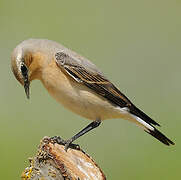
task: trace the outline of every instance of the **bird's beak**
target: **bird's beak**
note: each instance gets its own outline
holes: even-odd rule
[[[26,95],[28,99],[30,98],[29,93],[30,95],[29,90],[30,83],[28,79],[25,79],[24,83],[24,87]]]

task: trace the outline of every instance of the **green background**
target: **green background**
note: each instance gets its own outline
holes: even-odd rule
[[[65,139],[69,138],[90,122],[66,110],[53,99],[48,94],[39,81],[34,81],[31,85],[31,98],[27,100],[23,89],[13,76],[10,66],[10,56],[14,47],[23,40],[30,38],[44,38],[54,40],[61,43],[86,57],[95,63],[120,90],[125,94],[139,107],[163,126],[159,129],[176,142],[176,146],[169,147],[165,146],[129,122],[120,119],[104,121],[103,125],[76,141],[88,153],[94,158],[110,180],[120,179],[155,180],[162,180],[181,179],[181,122],[180,118],[181,96],[181,0],[126,0],[122,1],[116,0],[109,1],[105,0],[53,0],[49,1],[41,0],[0,0],[0,80],[1,84],[0,91],[0,179],[13,180],[20,179],[21,173],[29,164],[27,159],[35,154],[40,139],[45,136],[59,135]]]

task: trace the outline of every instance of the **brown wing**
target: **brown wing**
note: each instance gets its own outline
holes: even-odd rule
[[[103,74],[98,72],[100,71],[94,69],[91,67],[89,71],[89,67],[84,67],[79,63],[66,54],[62,53],[60,55],[60,52],[58,56],[56,53],[56,61],[59,66],[63,67],[66,72],[74,79],[75,79],[77,82],[82,83],[100,95],[104,97],[112,103],[116,105],[121,107],[121,108],[130,106],[131,104],[127,97],[122,94],[113,84],[102,75]]]
[[[65,70],[70,74],[75,77],[79,79],[79,83],[80,81],[88,87],[93,90],[100,95],[104,97],[111,102],[116,105],[120,106],[121,108],[130,106],[131,105],[129,100],[114,86],[111,82],[99,74],[95,73],[93,75],[92,71],[91,73],[83,67],[67,66],[65,66]]]
[[[126,107],[130,113],[131,113],[139,117],[149,124],[160,125],[157,123],[131,103],[131,101],[122,93],[106,78],[104,76],[96,67],[96,66],[89,62],[88,60],[84,59],[77,59],[73,57],[72,58],[69,54],[62,52],[60,52],[55,55],[56,59],[57,65],[64,69],[67,73],[68,74],[79,83],[83,84],[105,98],[113,104],[118,106],[122,108]]]

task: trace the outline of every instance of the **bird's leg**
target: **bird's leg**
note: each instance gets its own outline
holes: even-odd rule
[[[96,120],[92,122],[78,133],[71,138],[66,141],[65,142],[65,151],[67,151],[72,142],[79,138],[81,136],[85,134],[91,130],[97,127],[101,124],[101,120],[99,119]]]

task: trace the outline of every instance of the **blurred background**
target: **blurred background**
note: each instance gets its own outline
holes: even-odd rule
[[[44,38],[56,41],[88,58],[100,68],[111,81],[139,107],[163,126],[159,129],[176,142],[176,146],[168,147],[162,144],[132,124],[121,119],[107,120],[98,128],[76,141],[89,154],[93,157],[110,180],[121,179],[158,180],[162,179],[167,180],[181,178],[181,136],[180,132],[181,124],[181,112],[180,108],[181,90],[181,0],[153,0],[149,1],[141,0],[134,1],[118,0],[107,1],[103,0],[94,0],[88,1],[78,0],[74,1],[60,0],[47,1],[43,0],[33,0],[29,1],[21,0],[6,1],[0,0],[0,83],[0,158],[0,179],[13,180],[20,179],[21,172],[29,165],[28,158],[35,155],[40,139],[46,136],[58,135],[66,139],[70,137],[91,122],[68,111],[52,99],[39,81],[34,81],[31,85],[31,93],[30,100],[26,99],[23,87],[18,83],[11,72],[10,57],[13,48],[22,41],[29,38]]]

